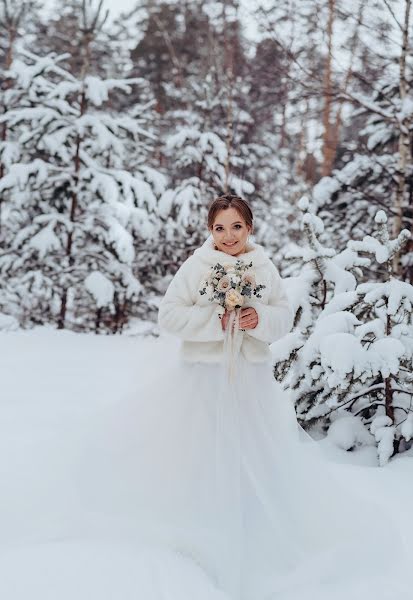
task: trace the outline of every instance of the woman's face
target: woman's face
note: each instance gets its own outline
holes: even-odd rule
[[[231,255],[236,256],[244,252],[248,236],[252,228],[247,225],[244,219],[234,208],[230,207],[217,213],[213,226],[211,230],[215,244],[219,250]]]

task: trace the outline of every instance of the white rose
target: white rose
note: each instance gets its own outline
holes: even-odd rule
[[[217,286],[217,290],[222,292],[227,291],[230,286],[231,282],[229,277],[226,275],[224,275],[219,281],[218,285]]]
[[[247,270],[242,276],[242,282],[246,284],[248,284],[252,287],[255,287],[256,283],[256,280],[255,275],[251,270]]]
[[[244,302],[244,298],[238,291],[234,289],[230,289],[226,294],[225,301],[228,308],[230,310],[234,309],[236,305],[242,306],[243,302]]]

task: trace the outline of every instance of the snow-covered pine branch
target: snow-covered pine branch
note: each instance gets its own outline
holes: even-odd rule
[[[335,420],[348,413],[355,415],[375,436],[380,464],[384,464],[393,453],[402,450],[410,438],[401,439],[408,428],[403,425],[411,410],[411,399],[407,393],[413,377],[413,286],[406,282],[398,280],[392,274],[393,257],[411,237],[403,230],[395,240],[390,239],[386,224],[387,220],[384,211],[379,211],[375,219],[377,231],[360,241],[348,241],[347,250],[329,259],[316,238],[323,231],[319,220],[312,219],[305,213],[310,250],[301,252],[302,261],[313,262],[318,275],[313,282],[318,287],[322,281],[322,294],[326,301],[323,309],[313,313],[313,321],[307,320],[305,328],[299,318],[294,330],[283,341],[283,350],[276,348],[275,356],[280,362],[276,365],[275,374],[292,388],[298,416],[305,427],[321,422],[325,429]],[[359,277],[361,268],[370,264],[386,265],[385,282],[357,282],[354,273]],[[338,259],[348,276],[333,278],[337,271]],[[309,296],[308,301],[314,310],[317,305]],[[391,435],[394,446],[389,452]],[[346,281],[341,288],[338,283]],[[289,353],[286,357],[285,347]]]
[[[174,108],[164,116],[173,130],[166,138],[163,152],[175,176],[171,185],[162,196],[159,203],[159,215],[162,223],[160,252],[166,256],[169,252],[171,269],[176,271],[176,266],[185,259],[189,251],[204,241],[207,216],[207,208],[210,201],[221,192],[228,190],[246,197],[253,192],[254,186],[242,177],[245,158],[240,154],[245,150],[239,137],[239,145],[234,141],[232,152],[230,156],[226,140],[226,123],[222,118],[222,105],[226,103],[225,90],[218,88],[213,73],[208,73],[204,81],[200,82],[194,77],[190,78],[185,93],[179,100],[185,107]],[[239,109],[236,113],[239,132],[251,118],[246,112]],[[178,91],[170,85],[165,87],[168,94],[178,98]],[[226,165],[230,162],[229,175]]]
[[[308,198],[304,197],[297,203],[302,213],[302,226],[308,247],[290,248],[285,255],[286,259],[300,262],[302,266],[301,273],[287,280],[288,293],[296,312],[295,324],[291,333],[284,337],[282,344],[273,344],[276,365],[274,373],[277,379],[284,381],[286,386],[292,389],[298,417],[304,425],[308,421],[319,418],[319,405],[332,394],[332,390],[325,383],[322,376],[322,369],[317,365],[319,353],[319,344],[325,330],[330,326],[337,332],[346,331],[354,324],[351,316],[342,312],[342,318],[338,320],[328,319],[325,323],[321,323],[321,315],[329,315],[329,306],[335,305],[337,310],[344,311],[357,301],[357,296],[354,292],[361,267],[369,263],[369,259],[360,257],[357,253],[349,249],[338,253],[332,248],[322,243],[320,238],[324,232],[323,221],[312,212]]]
[[[8,173],[1,179],[0,190],[13,200],[7,219],[10,234],[5,246],[8,250],[0,259],[0,272],[8,283],[2,292],[1,305],[11,307],[22,323],[43,322],[57,319],[60,327],[65,326],[68,313],[74,327],[99,326],[93,312],[93,301],[97,311],[102,311],[102,304],[91,291],[89,274],[98,273],[113,284],[114,292],[106,307],[115,323],[120,310],[127,316],[143,289],[136,275],[136,242],[142,238],[153,239],[157,226],[155,218],[156,198],[163,191],[165,179],[143,163],[157,137],[150,124],[151,112],[146,110],[145,117],[135,108],[134,114],[117,113],[110,108],[111,93],[129,93],[133,85],[143,85],[144,81],[135,79],[105,80],[87,75],[79,81],[59,65],[59,57],[27,57],[27,53],[10,66],[10,73],[20,100],[0,117],[10,131],[18,152],[9,152]],[[140,164],[131,165],[139,156]]]

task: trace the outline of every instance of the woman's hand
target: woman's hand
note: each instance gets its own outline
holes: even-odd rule
[[[240,313],[239,328],[244,330],[249,329],[253,329],[257,326],[258,322],[258,315],[255,309],[251,307],[241,309]]]
[[[253,329],[257,326],[258,322],[258,315],[255,309],[251,307],[246,307],[248,308],[241,309],[240,314],[239,325],[239,329]],[[222,328],[225,332],[228,322],[230,316],[230,312],[226,310],[222,317],[221,322]]]

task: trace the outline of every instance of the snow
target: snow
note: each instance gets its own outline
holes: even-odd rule
[[[154,593],[154,582],[162,572],[162,578],[168,588],[168,598],[196,598],[200,600],[224,600],[224,596],[212,587],[199,567],[163,550],[136,547],[126,544],[119,544],[114,540],[109,543],[97,540],[54,540],[41,544],[28,544],[23,548],[12,548],[6,552],[0,552],[2,579],[0,590],[6,590],[8,599],[23,598],[50,600],[70,600],[122,598],[122,600],[135,600],[139,598],[147,600],[159,600],[159,595]],[[25,577],[21,577],[21,562],[25,570]]]
[[[62,99],[67,98],[80,91],[84,88],[85,95],[89,102],[98,107],[108,101],[110,92],[115,89],[119,89],[130,94],[131,88],[130,84],[143,82],[141,79],[118,80],[110,79],[103,80],[91,75],[85,77],[84,82],[80,81],[72,81],[60,82],[55,88],[51,96]]]
[[[17,58],[14,59],[10,69],[10,72],[12,76],[17,78],[21,87],[28,88],[36,77],[46,72],[50,71],[58,72],[59,68],[56,64],[65,57],[62,53],[60,56],[52,57],[51,56],[37,57],[33,65],[29,65]],[[20,52],[27,58],[33,58],[34,55],[30,53],[27,49],[20,48]]]
[[[303,224],[311,225],[314,230],[317,234],[322,234],[324,231],[324,226],[323,222],[320,218],[313,214],[309,213],[305,213],[303,216],[302,220]]]
[[[320,314],[320,319],[328,315],[336,313],[340,311],[344,311],[356,303],[357,299],[357,292],[353,291],[346,291],[340,293],[336,295],[331,299],[323,310]]]
[[[0,147],[0,153],[1,161],[7,169],[10,169],[12,165],[18,161],[20,157],[20,149],[18,144],[14,142],[8,141],[3,141]]]
[[[0,186],[0,191],[1,191],[15,187],[23,190],[27,185],[30,177],[36,176],[36,185],[39,186],[47,180],[48,174],[48,167],[41,159],[35,159],[29,164],[15,164],[11,166],[8,173],[1,179]]]
[[[90,599],[108,600],[113,598],[154,600],[153,583],[163,569],[171,593],[177,598],[221,599],[221,595],[213,590],[205,575],[193,562],[161,549],[154,550],[128,538],[120,539],[115,524],[95,521],[77,502],[76,488],[72,477],[76,435],[86,420],[98,414],[102,407],[116,401],[135,385],[138,377],[144,377],[145,359],[150,359],[154,340],[144,343],[132,337],[116,337],[81,335],[46,328],[27,332],[21,331],[0,335],[2,392],[0,404],[0,474],[1,478],[0,545],[0,596],[9,600]],[[136,367],[142,365],[137,374]]]
[[[228,181],[229,185],[234,191],[238,195],[242,197],[252,194],[255,190],[254,184],[241,178],[237,176],[232,172],[229,177]]]
[[[347,185],[351,185],[356,179],[370,172],[374,166],[372,166],[370,157],[360,154],[356,154],[350,162],[346,164],[344,168],[340,172],[340,180],[343,184]]]
[[[355,378],[361,377],[365,379],[369,376],[376,376],[380,373],[384,377],[388,377],[390,373],[396,374],[400,366],[400,360],[405,351],[404,346],[399,340],[389,337],[375,341],[369,346],[362,346],[359,339],[350,333],[338,332],[327,335],[327,329],[320,331],[317,323],[317,328],[313,334],[314,338],[311,345],[307,344],[304,350],[308,365],[310,361],[310,357],[314,352],[314,346],[318,342],[321,364],[326,372],[328,382],[331,388],[337,385],[347,387],[346,375],[353,373]],[[343,319],[341,312],[340,319],[337,324],[344,329],[347,323],[350,328],[354,323],[349,319]],[[320,320],[320,324],[331,324],[330,316]],[[349,317],[355,317],[348,312]]]
[[[106,150],[113,150],[117,156],[123,159],[125,154],[123,141],[118,139],[119,132],[116,120],[111,118],[106,115],[92,114],[90,112],[78,117],[74,125],[75,130],[82,138],[86,137],[89,129],[94,139],[102,153]],[[72,136],[74,131],[69,130]]]
[[[166,219],[170,213],[174,202],[174,197],[175,195],[173,189],[166,189],[160,198],[158,204],[158,213],[160,217]]]
[[[378,443],[379,464],[382,466],[386,463],[392,454],[394,449],[393,443],[395,431],[392,420],[387,415],[378,415],[373,420],[370,429],[375,438]]]
[[[391,128],[385,123],[381,123],[380,125],[376,125],[371,127],[365,127],[364,133],[369,134],[371,129],[373,131],[371,135],[369,135],[367,142],[367,146],[368,150],[373,151],[377,148],[376,147],[385,145],[392,138],[393,132]]]
[[[112,303],[115,290],[111,281],[101,273],[98,271],[94,271],[88,275],[85,280],[85,287],[92,295],[98,308],[104,307],[109,305]]]
[[[403,436],[407,441],[411,440],[413,437],[413,413],[409,413],[409,414],[406,419],[403,423],[400,429]]]
[[[61,248],[61,242],[53,230],[53,223],[51,223],[39,231],[37,234],[33,235],[29,242],[29,247],[34,248],[38,253],[40,258],[44,258],[49,253],[55,251],[59,251]]]
[[[327,281],[331,282],[334,286],[335,294],[344,293],[353,290],[356,286],[356,279],[353,274],[345,269],[340,263],[340,261],[335,260],[336,256],[332,260],[328,261],[325,267],[324,275]]]
[[[403,101],[401,110],[399,114],[397,115],[400,120],[400,121],[409,119],[413,114],[413,101],[411,97],[410,96],[406,96]]]
[[[150,188],[155,196],[159,196],[163,193],[167,186],[168,180],[166,176],[153,168],[147,165],[141,165],[140,170],[144,179],[148,181],[151,187]]]
[[[272,344],[270,348],[274,363],[283,361],[288,359],[290,355],[296,348],[300,348],[304,344],[304,340],[302,335],[297,331],[295,331],[283,336],[282,341],[277,341]]]
[[[360,417],[350,414],[347,416],[342,416],[334,421],[329,427],[327,436],[329,441],[338,447],[344,450],[353,450],[358,446],[367,445],[374,445],[374,438],[367,430]]]
[[[365,236],[362,241],[358,241],[350,240],[347,247],[355,251],[373,253],[377,262],[381,263],[385,263],[393,254],[396,251],[410,238],[410,232],[407,230],[402,230],[397,238],[393,240],[388,240],[385,244],[378,239],[369,235]],[[378,224],[383,224],[380,220]]]
[[[17,330],[19,327],[18,322],[13,316],[2,313],[0,313],[0,331],[8,331]]]
[[[401,309],[407,312],[411,312],[413,301],[413,286],[405,281],[400,281],[392,278],[390,281],[382,283],[371,282],[360,284],[357,289],[357,293],[365,294],[365,302],[372,305],[376,304],[380,298],[388,298],[387,314],[394,315]]]
[[[313,200],[316,206],[323,206],[330,203],[332,195],[340,189],[340,184],[335,178],[331,177],[324,177],[313,187]]]
[[[387,223],[387,216],[385,212],[386,211],[380,210],[376,213],[375,220],[375,222],[378,224],[382,224]]]
[[[158,368],[152,355],[163,343],[166,351],[175,349],[175,341],[131,336],[99,336],[40,328],[30,331],[0,333],[2,394],[0,401],[0,479],[1,483],[0,540],[0,596],[9,600],[81,600],[121,598],[125,600],[140,598],[147,600],[230,600],[218,591],[203,570],[191,559],[142,542],[134,536],[132,524],[89,514],[79,502],[73,477],[76,438],[85,423],[91,424],[105,406],[114,405],[118,399],[131,392]],[[341,420],[320,444],[334,465],[335,473],[346,485],[381,505],[397,524],[406,544],[413,534],[410,505],[413,488],[411,474],[413,455],[408,452],[381,469],[372,467],[376,450],[372,447],[348,453],[336,446],[345,444],[344,437],[359,436],[358,425],[351,434],[351,423]],[[331,595],[328,600],[352,600],[353,596],[346,594],[344,586],[339,598]],[[289,600],[303,600],[302,590],[287,596]],[[370,600],[367,590],[357,598]],[[320,591],[319,600],[327,597]]]
[[[227,155],[227,148],[225,142],[222,140],[215,134],[211,132],[202,133],[199,137],[199,146],[201,150],[206,153],[210,149],[220,162],[225,162]]]
[[[203,133],[192,127],[181,127],[179,131],[169,136],[166,141],[166,150],[172,155],[176,154],[178,164],[184,167],[193,164],[201,163],[205,161],[207,167],[211,172],[215,173],[219,172],[227,157],[227,148],[225,143],[218,135],[213,132],[209,131]]]
[[[299,200],[297,204],[299,209],[304,212],[308,210],[310,205],[309,200],[307,196],[302,196]]]
[[[140,208],[136,208],[132,210],[131,217],[131,223],[135,231],[139,231],[140,237],[144,240],[149,240],[153,241],[157,230],[157,226],[153,217],[148,217],[148,213],[144,209]]]

